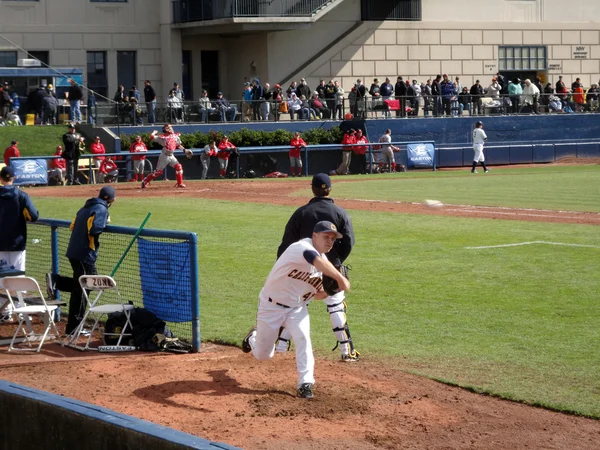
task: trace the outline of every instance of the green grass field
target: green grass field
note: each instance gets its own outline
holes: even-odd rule
[[[2,152],[9,146],[12,140],[17,140],[19,144],[18,147],[22,156],[44,156],[54,154],[57,145],[62,145],[62,135],[67,132],[67,126],[57,125],[55,126],[35,126],[7,127],[0,127],[0,145]]]
[[[600,419],[600,307],[600,230],[598,226],[356,211],[351,211],[358,241],[350,258],[352,290],[348,296],[348,317],[355,343],[365,360],[375,358],[406,371],[510,399]],[[198,232],[201,300],[201,339],[239,344],[254,320],[258,293],[273,263],[284,227],[293,209],[288,207],[228,202],[189,198],[147,199],[138,200],[119,198],[111,210],[114,225],[138,226],[149,210],[153,214],[148,227]],[[448,203],[508,206],[600,212],[600,166],[494,169],[490,174],[473,176],[466,171],[400,174],[389,177],[351,177],[334,180],[334,196],[399,201],[421,201],[429,197]],[[320,357],[339,358],[338,352],[330,352],[335,343],[324,306],[316,301],[311,305],[312,335],[316,351]],[[71,199],[35,198],[43,217],[70,219],[83,202]],[[571,245],[538,244],[499,248],[471,249],[467,247],[521,243],[533,241],[546,241]]]

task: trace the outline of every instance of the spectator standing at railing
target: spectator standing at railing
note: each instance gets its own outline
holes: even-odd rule
[[[16,157],[20,157],[20,153],[18,147],[18,141],[14,140],[12,140],[10,146],[5,149],[4,154],[4,163],[6,166],[10,166],[10,158]]]
[[[99,179],[99,183],[110,183],[117,180],[118,176],[118,167],[116,163],[111,156],[107,156],[101,163],[98,171]]]
[[[523,90],[520,83],[522,81],[518,78],[514,78],[511,83],[509,80],[508,88],[508,92],[512,106],[512,113],[515,114],[519,113],[520,109],[520,103],[521,97],[523,93]]]
[[[261,106],[261,119],[268,122],[271,109],[271,102],[272,94],[271,87],[269,83],[265,83],[263,90],[263,100]]]
[[[242,121],[246,122],[252,120],[252,85],[249,81],[244,83],[244,88],[242,96]]]
[[[325,80],[321,79],[318,86],[315,89],[321,99],[324,100],[326,99],[327,87],[325,83]]]
[[[484,94],[484,90],[480,83],[480,80],[476,80],[475,84],[471,86],[469,93],[471,98],[472,105],[471,114],[474,115],[480,115],[482,107],[482,98]]]
[[[156,93],[154,89],[151,84],[150,80],[145,80],[144,93],[145,101],[147,110],[148,118],[148,124],[154,124],[156,120]]]
[[[389,78],[386,77],[385,82],[381,84],[379,90],[381,97],[382,101],[384,102],[391,99],[394,93],[394,87],[391,83]],[[388,118],[390,117],[390,113],[386,105],[384,111],[384,116]]]
[[[219,172],[220,178],[225,178],[227,171],[228,163],[230,156],[232,152],[238,152],[234,144],[230,142],[228,136],[225,135],[219,143],[218,146],[219,151],[217,156],[219,161],[220,170]]]
[[[271,109],[273,113],[274,119],[275,121],[279,121],[280,115],[281,114],[280,107],[283,101],[283,96],[280,84],[276,84],[271,92]],[[287,103],[285,106],[287,107]]]
[[[423,98],[424,117],[428,117],[430,112],[432,111],[433,102],[432,95],[431,84],[432,82],[430,78],[425,83],[421,85],[421,94]]]
[[[57,146],[54,155],[58,157],[50,160],[50,170],[48,174],[49,178],[55,179],[58,185],[65,185],[66,166],[66,162],[64,158],[62,158],[62,146]]]
[[[406,80],[406,87],[407,91],[406,95],[407,103],[407,107],[411,110],[407,111],[409,116],[413,116],[416,114],[415,113],[412,106],[414,103],[416,94],[413,86],[410,81],[411,80]]]
[[[366,99],[367,93],[366,86],[363,84],[361,79],[357,79],[355,87],[356,103],[356,114],[354,114],[354,118],[362,119],[366,117]]]
[[[88,124],[94,125],[96,121],[97,110],[97,104],[95,94],[92,90],[88,88],[87,111],[87,118]]]
[[[219,151],[214,140],[211,143],[206,145],[203,150],[200,156],[200,160],[203,168],[202,173],[201,179],[206,179],[209,168],[210,162],[211,157],[217,156]]]
[[[382,99],[380,91],[380,87],[378,78],[375,78],[369,89],[369,93],[371,96],[371,102],[370,102],[374,117],[377,117],[377,113],[376,110],[380,108],[382,104]]]
[[[290,119],[293,121],[297,117],[298,120],[302,120],[304,118],[302,110],[302,101],[300,100],[295,92],[292,92],[289,100],[288,101],[288,110],[290,115]]]
[[[572,91],[574,92],[576,88],[581,87],[583,87],[582,83],[580,78],[576,78],[576,80],[572,83],[571,88]]]
[[[337,89],[333,80],[330,80],[328,84],[326,85],[325,89],[325,93],[323,97],[326,103],[327,107],[332,113],[332,118],[335,119],[336,107],[336,97]]]
[[[103,155],[106,153],[105,146],[101,142],[100,136],[96,136],[94,142],[90,146],[90,152],[95,155]],[[98,156],[93,158],[93,162],[96,169],[100,169],[101,163],[105,160],[105,156]]]
[[[300,83],[296,89],[296,93],[299,98],[301,98],[303,94],[307,99],[311,96],[312,92],[308,85],[307,86],[305,78],[302,78]]]
[[[344,98],[345,92],[337,79],[334,83],[336,89],[335,96],[335,107],[333,115],[333,119],[337,114],[338,120],[343,120],[344,114]]]
[[[502,88],[498,82],[497,78],[495,76],[492,80],[491,84],[488,86],[487,91],[487,95],[493,99],[494,100],[500,100],[500,93]]]
[[[463,115],[463,111],[468,111],[471,115],[471,98],[468,87],[464,86],[462,90],[458,95],[458,115],[461,116]]]
[[[580,112],[584,111],[585,107],[586,100],[585,99],[585,92],[581,84],[582,83],[578,83],[576,87],[573,90],[573,100],[576,106],[576,112]]]
[[[442,82],[440,84],[440,88],[442,97],[443,111],[445,112],[446,116],[450,116],[452,113],[452,99],[455,94],[455,88],[453,83],[449,79],[447,74],[444,74]]]
[[[526,112],[532,112],[539,115],[538,106],[538,100],[540,93],[536,85],[532,83],[528,78],[524,82],[525,86],[523,89],[522,103],[523,107],[519,112],[526,108]]]
[[[416,117],[417,117],[419,113],[419,109],[421,94],[421,87],[417,80],[412,80],[412,88],[414,92],[414,95],[413,100],[411,106],[412,110],[412,115]]]
[[[133,178],[129,181],[143,181],[144,168],[146,156],[147,149],[146,144],[142,141],[141,136],[138,135],[132,143],[130,147],[130,153],[134,154],[132,161]]]
[[[261,112],[261,104],[264,100],[264,90],[260,83],[260,79],[253,79],[252,96],[252,109],[253,111],[252,116],[252,120],[256,121],[260,120]]]
[[[208,96],[208,92],[204,89],[201,96],[199,100],[199,110],[202,122],[207,122],[210,115],[214,113],[215,111],[210,100]]]
[[[364,145],[355,145],[352,149],[357,161],[358,169],[359,174],[367,174],[367,163],[366,156],[368,149],[368,139],[363,135],[363,131],[359,127],[355,134],[355,144],[366,144]]]
[[[292,81],[290,85],[286,91],[286,93],[288,100],[291,98],[293,92],[297,94],[297,83],[296,81]]]
[[[557,82],[556,81],[555,90],[556,94],[560,94],[564,92],[566,92],[566,86],[563,80],[563,76],[561,75],[560,75]]]
[[[441,93],[441,89],[440,85],[442,77],[441,75],[437,75],[433,81],[431,85],[431,94],[433,101],[433,114],[436,118],[443,113],[442,104]]]
[[[76,133],[75,125],[71,123],[68,126],[68,132],[64,134],[62,138],[63,142],[63,156],[66,161],[66,167],[67,171],[66,178],[67,180],[66,185],[80,184],[77,178],[79,155],[80,157],[80,144],[83,143],[83,137]]]
[[[342,144],[342,159],[341,163],[336,170],[337,175],[348,175],[350,166],[353,149],[352,144],[356,144],[356,135],[354,129],[349,129],[343,137],[341,144]]]
[[[587,109],[590,111],[597,111],[599,104],[599,90],[597,84],[592,84],[588,90],[586,96]]]
[[[43,98],[43,113],[41,121],[41,125],[56,125],[56,118],[58,106],[58,102],[55,96],[48,95]],[[89,109],[88,111],[88,118],[89,116]]]
[[[70,120],[78,123],[82,123],[82,118],[80,106],[80,103],[83,98],[83,93],[81,88],[73,79],[69,79],[70,86],[68,92],[68,98],[70,106]]]
[[[403,76],[398,76],[397,81],[394,88],[395,99],[399,101],[399,109],[396,113],[396,117],[406,117],[406,86],[403,80]]]
[[[289,152],[290,172],[292,177],[296,176],[296,166],[298,170],[297,175],[302,177],[302,167],[303,167],[301,155],[301,151],[306,148],[306,143],[301,137],[299,132],[295,132],[294,136],[291,140],[290,143],[291,148]]]
[[[236,113],[237,115],[237,110],[235,106],[230,104],[228,100],[224,98],[222,92],[217,92],[217,98],[214,103],[215,109],[219,112],[221,121],[235,121]]]

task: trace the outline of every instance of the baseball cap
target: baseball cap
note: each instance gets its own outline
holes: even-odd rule
[[[223,95],[222,92],[218,92],[217,95]]]
[[[324,189],[331,188],[331,180],[329,176],[327,174],[323,173],[319,173],[315,175],[314,174],[312,181],[312,187]]]
[[[0,172],[0,177],[6,180],[6,179],[10,179],[15,177],[15,173],[13,168],[9,166],[6,166],[2,168]]]
[[[74,129],[76,128],[75,125],[76,124],[70,123],[68,125],[69,130],[70,129]]]
[[[11,145],[16,145],[17,143],[17,141],[16,140],[12,140],[11,143]]]
[[[111,201],[115,199],[116,195],[115,189],[111,186],[105,186],[100,190],[99,197],[100,198],[106,201]]]
[[[313,233],[332,232],[336,234],[336,238],[340,239],[344,237],[343,236],[342,234],[338,232],[336,225],[329,221],[319,221],[315,226],[313,230]]]

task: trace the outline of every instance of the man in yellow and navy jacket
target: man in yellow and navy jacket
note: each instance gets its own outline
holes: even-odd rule
[[[78,281],[81,275],[97,275],[96,263],[99,247],[99,237],[110,221],[108,209],[116,198],[115,191],[112,186],[106,186],[101,189],[98,197],[88,199],[83,207],[77,213],[75,218],[70,227],[72,232],[66,254],[73,269],[73,278],[66,277],[51,273],[47,274],[47,282],[48,296],[53,299],[57,290],[71,293],[66,334],[71,334],[78,326],[85,312],[86,307],[82,290]]]

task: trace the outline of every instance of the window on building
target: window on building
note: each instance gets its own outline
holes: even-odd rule
[[[0,51],[0,67],[16,67],[17,65],[17,51]]]
[[[361,0],[361,15],[363,21],[378,21],[382,20],[401,21],[420,21],[422,18],[422,0]]]
[[[87,51],[87,79],[88,87],[102,96],[107,97],[108,91],[108,87],[106,63],[106,52],[98,51]],[[100,96],[96,96],[98,101],[104,100]]]
[[[499,70],[503,71],[540,70],[546,70],[546,46],[501,46],[499,49],[498,60],[499,58]]]
[[[30,50],[32,51],[28,51],[28,58],[32,58],[37,59],[43,64],[41,65],[49,65],[49,51],[38,51]]]
[[[132,86],[137,84],[136,61],[136,51],[117,51],[117,79],[119,84],[125,87],[126,94]]]
[[[90,2],[105,3],[126,3],[129,1],[127,0],[90,0]]]

